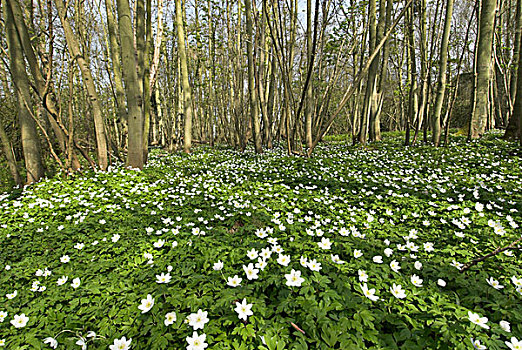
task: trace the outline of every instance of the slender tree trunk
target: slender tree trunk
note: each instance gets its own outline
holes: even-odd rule
[[[509,91],[510,93],[511,101],[515,101],[516,97],[517,91],[522,91],[517,89],[518,79],[518,70],[520,58],[520,54],[522,26],[522,0],[516,0],[516,7],[515,30],[515,38],[513,48],[513,60],[511,74]],[[512,110],[509,114],[509,119],[507,127],[503,138],[510,139],[516,138],[519,127],[519,121],[517,117],[513,117],[514,113],[514,105]]]
[[[310,149],[313,143],[312,129],[312,125],[313,109],[314,104],[312,92],[312,84],[311,81],[308,85],[306,93],[306,99],[305,122],[305,136],[307,148]],[[307,55],[308,67],[312,59],[312,11],[311,0],[307,0],[307,20],[306,35],[307,51]]]
[[[522,147],[522,60],[520,59],[518,60],[517,75],[517,91],[515,95],[514,110],[513,114],[511,118],[515,121],[518,121],[518,125],[514,125],[518,127],[518,136]],[[522,36],[519,36],[519,47],[522,47]]]
[[[478,45],[476,62],[477,68],[477,83],[475,88],[476,100],[476,104],[472,113],[470,133],[471,138],[477,138],[483,135],[485,131],[488,117],[488,94],[491,77],[491,68],[492,48],[494,37],[495,14],[497,4],[497,0],[482,0],[482,4],[480,13]]]
[[[144,89],[143,82],[144,71],[145,51],[145,46],[146,18],[145,5],[144,0],[136,0],[134,5],[135,7],[134,17],[135,25],[135,35],[134,39],[136,51],[137,63],[137,76],[142,94]]]
[[[323,123],[319,131],[314,139],[313,147],[307,151],[309,156],[310,156],[317,145],[343,109],[346,104],[353,95],[359,86],[362,79],[367,73],[371,65],[377,54],[382,48],[405,14],[412,4],[414,0],[407,0],[405,5],[391,26],[387,30],[385,35],[362,67],[360,71],[344,94],[336,109],[329,117],[325,123]]]
[[[157,5],[158,9],[157,19],[158,27],[154,46],[154,50],[151,68],[150,69],[150,86],[152,92],[154,90],[157,79],[161,53],[162,51],[164,36],[164,26],[163,22],[164,4],[164,0],[159,0]]]
[[[263,136],[263,142],[267,147],[271,142],[269,139],[271,135],[271,123],[268,110],[266,91],[268,88],[266,67],[270,65],[269,55],[265,55],[269,50],[266,39],[266,23],[267,19],[265,15],[269,12],[266,10],[267,2],[263,0],[262,5],[263,7],[260,22],[259,49],[259,67],[257,71],[257,83],[263,123],[264,128],[262,132]]]
[[[122,131],[120,147],[125,148],[127,143],[128,123],[128,116],[126,107],[125,96],[121,67],[120,46],[117,35],[117,25],[115,15],[114,13],[113,0],[105,0],[106,13],[110,52],[112,65],[113,77],[116,95],[116,101],[118,112],[118,123],[121,127]]]
[[[366,91],[364,99],[364,104],[362,109],[361,122],[361,128],[359,134],[359,143],[366,144],[368,135],[369,125],[369,120],[371,112],[371,99],[374,93],[377,72],[379,61],[379,52],[376,57],[372,62],[369,69],[366,86]],[[376,10],[376,0],[369,0],[368,3],[369,9],[368,13],[369,19],[369,51],[370,55],[374,51],[377,40],[376,33],[377,33]]]
[[[16,28],[12,11],[5,1],[3,6],[8,46],[10,69],[13,83],[15,84],[18,115],[21,131],[21,139],[25,162],[25,167],[27,172],[26,181],[28,184],[39,181],[44,175],[44,169],[39,139],[34,119],[32,117],[32,111],[28,109],[32,106],[30,91],[30,85],[26,70],[22,47]]]
[[[29,67],[30,71],[35,83],[36,91],[43,105],[48,113],[43,113],[50,125],[56,137],[61,151],[65,154],[67,142],[67,134],[64,126],[59,124],[58,117],[58,112],[55,104],[53,91],[49,83],[47,83],[41,71],[33,45],[30,39],[30,35],[23,16],[22,10],[18,1],[7,0],[6,3],[12,11],[15,24]],[[80,162],[74,152],[72,166],[75,170],[80,168]],[[47,64],[49,71],[48,79],[51,79],[52,68],[48,60]],[[50,51],[52,56],[52,42],[51,40]],[[52,32],[48,34],[52,37]],[[49,12],[51,7],[49,3]]]
[[[452,95],[449,99],[448,106],[445,117],[443,123],[445,131],[444,138],[444,145],[447,146],[449,138],[449,130],[451,122],[451,117],[454,105],[458,94],[461,75],[461,70],[464,59],[466,52],[467,51],[463,49],[460,54],[460,57],[457,65],[455,82],[453,87],[453,91]],[[465,37],[463,42],[467,46],[469,36],[470,36],[472,24],[475,18],[476,10],[478,6],[477,2],[473,11],[473,15],[469,18]]]
[[[286,106],[287,110],[287,132],[291,145],[289,150],[293,155],[293,150],[296,150],[298,146],[301,148],[303,143],[297,145],[298,139],[297,126],[299,116],[294,109],[295,107],[295,102],[294,93],[291,82],[293,78],[292,71],[296,50],[295,50],[297,26],[298,4],[297,0],[290,1],[289,18],[290,18],[289,39],[286,43],[286,47],[288,52],[287,56],[286,76],[285,78],[288,85],[288,95],[290,98]],[[283,35],[283,31],[281,31],[281,35]]]
[[[245,0],[245,11],[247,31],[247,50],[248,72],[248,85],[250,96],[250,102],[253,131],[254,144],[256,153],[263,153],[262,147],[259,109],[257,96],[257,92],[255,86],[255,66],[253,54],[253,44],[254,40],[253,36],[252,13],[252,7],[251,0]]]
[[[13,149],[12,145],[2,125],[0,123],[0,139],[10,172],[16,185],[19,186],[23,185],[23,181],[20,175]]]
[[[433,126],[432,141],[435,146],[439,146],[441,134],[441,120],[440,118],[445,95],[446,81],[446,75],[448,59],[448,51],[449,37],[451,30],[451,23],[453,11],[454,0],[447,0],[446,7],[446,13],[445,22],[440,54],[439,80],[437,86],[437,93],[433,117]]]
[[[388,68],[390,52],[390,44],[388,39],[383,48],[381,73],[378,80],[378,92],[377,96],[378,100],[377,106],[378,105],[372,125],[374,132],[375,141],[381,141],[381,128],[380,123],[385,92],[383,90],[388,78]],[[383,29],[381,27],[380,41],[384,34],[384,30],[390,26],[392,22],[393,0],[387,0],[386,5],[386,16]]]
[[[387,74],[389,54],[389,41],[386,41],[381,52],[376,58],[376,68],[375,87],[372,94],[370,104],[369,132],[371,141],[381,141],[381,116],[384,97],[383,86],[387,78]],[[391,23],[391,13],[393,5],[389,0],[379,0],[379,19],[377,27],[376,40],[375,46],[381,41],[384,35],[385,30]]]
[[[290,19],[289,37],[285,42],[285,36],[283,34],[283,22],[281,5],[277,1],[272,10],[274,18],[273,24],[268,20],[271,38],[274,45],[274,54],[280,69],[282,83],[284,91],[283,96],[282,119],[279,125],[285,127],[280,129],[280,135],[282,135],[281,131],[284,130],[286,139],[287,149],[289,155],[293,153],[292,149],[294,138],[291,127],[292,113],[292,107],[295,102],[293,94],[291,78],[292,80],[291,67],[293,66],[294,56],[295,35],[297,20],[297,15],[296,2],[292,1],[288,16]]]
[[[187,60],[185,44],[185,39],[182,8],[181,0],[175,0],[176,6],[176,17],[178,41],[178,48],[181,70],[181,79],[183,91],[184,125],[184,152],[189,153],[192,145],[192,114],[193,116],[192,97],[191,90],[189,82]]]
[[[512,54],[513,56],[513,60],[510,77],[509,88],[510,96],[512,101],[516,101],[515,100],[517,89],[517,82],[518,72],[517,68],[520,55],[520,46],[522,30],[522,0],[516,0],[515,30],[515,38],[513,44],[513,50]]]
[[[97,147],[98,161],[99,165],[102,170],[106,170],[109,164],[107,142],[107,138],[101,106],[90,68],[82,53],[78,42],[66,17],[67,14],[63,0],[55,0],[55,4],[63,27],[69,53],[71,57],[75,58],[81,72],[85,88],[89,97],[90,102],[94,119],[95,131]]]
[[[143,56],[144,56],[143,69],[143,116],[144,120],[143,135],[143,144],[144,162],[147,162],[149,141],[150,119],[152,118],[151,111],[151,98],[150,75],[150,51],[152,39],[152,18],[151,7],[152,5],[151,0],[146,0],[145,36],[145,42]]]
[[[177,102],[176,125],[176,135],[175,150],[181,145],[182,136],[183,134],[181,130],[181,126],[183,115],[184,108],[183,93],[182,73],[181,68],[181,61],[179,55],[179,50],[178,48],[177,57],[177,78],[178,76],[177,83]]]
[[[208,0],[207,4],[209,13],[208,27],[209,45],[210,66],[207,65],[209,86],[209,103],[208,107],[209,111],[208,122],[208,128],[210,147],[214,147],[215,139],[215,135],[214,131],[215,125],[215,118],[217,114],[217,108],[216,104],[214,83],[216,62],[215,57],[216,50],[215,39],[215,32],[213,24],[214,17],[213,16],[213,12],[212,1]]]
[[[276,58],[272,56],[270,60],[270,73],[269,88],[267,102],[267,109],[269,124],[269,129],[267,132],[268,141],[267,142],[267,146],[269,149],[273,148],[272,131],[272,123],[274,123],[275,94],[276,90],[276,77],[277,65]]]
[[[417,67],[415,42],[414,29],[414,21],[413,17],[414,13],[413,8],[408,9],[408,58],[409,86],[410,90],[409,93],[408,112],[405,119],[405,129],[406,129],[404,145],[410,145],[411,122],[418,117],[418,108],[417,85]]]
[[[161,101],[159,89],[154,89],[153,95],[154,99],[154,103],[157,116],[157,121],[154,129],[153,136],[153,141],[161,147],[165,147],[166,144],[164,134],[165,136],[164,109],[163,111],[164,105]]]
[[[142,101],[142,94],[140,90],[138,76],[136,69],[136,59],[134,45],[134,36],[132,26],[129,2],[128,0],[117,0],[118,21],[120,34],[122,58],[123,70],[125,73],[125,88],[127,100],[128,120],[129,131],[128,138],[128,152],[127,165],[133,168],[137,168],[142,169],[144,164],[143,144],[143,128]]]
[[[426,4],[426,0],[421,0],[420,7],[420,15],[419,20],[420,38],[419,42],[420,54],[420,64],[421,70],[420,77],[421,85],[419,111],[417,121],[415,125],[415,133],[412,142],[413,146],[416,142],[417,138],[421,128],[426,122],[428,116],[429,94],[428,76],[429,72],[428,62],[427,41],[427,29],[426,16],[427,9]]]
[[[381,87],[382,80],[377,77],[380,61],[380,53],[374,61],[375,67],[375,78],[374,76],[375,84],[372,94],[370,98],[369,129],[370,141],[381,141],[380,124],[380,112],[382,105],[382,100],[380,96],[382,92],[382,85]],[[383,37],[386,24],[386,0],[379,0],[379,20],[377,26],[375,46]],[[382,50],[386,50],[387,42]],[[380,74],[386,74],[382,70]]]
[[[74,79],[75,71],[71,61],[71,66],[69,67],[68,76],[68,87],[69,91],[68,102],[69,134],[69,137],[67,145],[67,155],[66,168],[69,172],[73,170],[72,168],[72,164],[74,129],[74,115],[73,108],[74,94],[73,96],[74,90]]]

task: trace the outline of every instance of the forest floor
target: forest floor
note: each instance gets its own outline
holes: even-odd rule
[[[449,147],[435,149],[428,146],[403,147],[396,137],[362,149],[337,141],[321,145],[312,159],[285,156],[284,149],[270,150],[259,156],[250,151],[242,154],[228,149],[197,148],[193,154],[153,154],[144,171],[130,171],[119,165],[106,172],[86,173],[70,178],[53,177],[18,193],[0,194],[0,343],[8,349],[205,349],[323,349],[513,349],[522,338],[522,252],[520,243],[465,270],[466,264],[521,238],[522,169],[520,148],[491,135],[479,142],[467,143],[462,138],[453,138]]]

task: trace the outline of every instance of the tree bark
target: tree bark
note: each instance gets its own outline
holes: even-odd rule
[[[175,0],[176,6],[176,15],[178,42],[178,50],[181,69],[181,80],[183,91],[183,101],[184,123],[184,153],[190,153],[192,142],[192,118],[193,112],[191,88],[190,87],[188,73],[187,59],[185,43],[185,35],[184,31],[182,7],[181,0]]]
[[[20,173],[17,165],[15,156],[13,150],[12,144],[9,139],[2,125],[0,123],[0,139],[2,146],[8,165],[11,174],[16,185],[19,186],[23,185],[23,181],[20,175]]]
[[[142,169],[144,164],[143,145],[143,130],[142,99],[136,67],[136,59],[134,45],[134,36],[132,26],[129,2],[128,0],[117,0],[117,5],[118,19],[120,34],[123,67],[125,74],[125,89],[127,98],[128,120],[129,131],[128,140],[128,152],[127,165],[133,168],[137,168]]]
[[[378,52],[375,58],[372,62],[369,69],[366,86],[366,91],[364,99],[364,103],[361,116],[361,127],[359,133],[358,141],[362,144],[366,144],[368,135],[369,122],[371,111],[371,99],[374,93],[376,87],[375,85],[380,53]],[[376,0],[369,0],[368,5],[369,9],[368,13],[369,23],[369,53],[374,51],[377,40],[376,33],[377,33],[376,10]]]
[[[156,36],[155,40],[153,56],[152,63],[150,70],[150,85],[151,91],[153,91],[156,83],[162,49],[164,36],[163,14],[164,12],[164,0],[159,0],[157,5],[158,9],[157,19],[158,27]]]
[[[307,87],[306,96],[305,125],[305,136],[307,148],[310,149],[313,143],[312,129],[312,125],[313,109],[314,104],[312,92],[312,85],[310,82]],[[307,20],[306,35],[307,51],[307,55],[308,67],[312,59],[312,11],[311,0],[307,0]]]
[[[263,152],[262,146],[260,122],[258,101],[256,88],[255,87],[255,67],[253,53],[253,44],[254,40],[253,35],[252,12],[252,5],[251,0],[245,0],[245,11],[247,31],[247,50],[248,72],[248,87],[250,95],[250,103],[254,142],[255,152],[259,154]]]
[[[472,115],[470,133],[471,138],[477,138],[482,136],[486,129],[488,114],[488,94],[491,77],[491,66],[492,48],[494,37],[494,31],[495,15],[497,4],[497,0],[482,0],[482,4],[480,13],[478,42],[476,64],[477,67],[476,72],[477,72],[475,92],[476,96],[476,103]]]
[[[259,51],[259,66],[257,72],[257,86],[259,94],[259,100],[261,108],[263,127],[262,134],[263,144],[270,148],[271,148],[271,121],[269,116],[266,92],[269,88],[267,81],[267,75],[266,67],[269,71],[270,60],[270,56],[264,54],[270,51],[267,44],[266,35],[266,23],[267,19],[266,15],[268,11],[266,9],[267,4],[265,0],[262,3],[263,8],[261,14],[259,28],[260,26],[259,45],[258,43]]]
[[[143,144],[144,162],[146,162],[148,157],[149,135],[150,125],[152,116],[151,113],[151,97],[150,74],[150,50],[152,39],[152,18],[151,7],[152,5],[151,0],[146,0],[146,7],[145,30],[145,42],[143,56],[143,112],[144,123],[143,132]]]
[[[128,123],[128,117],[125,99],[125,91],[123,82],[121,66],[120,45],[118,41],[117,30],[117,25],[115,15],[114,13],[113,0],[105,0],[109,43],[112,66],[116,96],[116,101],[118,112],[118,122],[121,126],[122,131],[120,147],[125,148],[127,143]]]
[[[408,62],[409,90],[408,112],[405,117],[405,130],[406,128],[404,144],[406,146],[410,145],[411,124],[418,116],[418,103],[417,80],[417,66],[415,42],[414,27],[414,14],[413,7],[409,8],[408,25]]]
[[[517,76],[517,91],[515,95],[515,99],[514,108],[513,114],[511,118],[515,121],[518,121],[518,135],[521,146],[522,144],[522,60],[518,59]],[[522,45],[522,36],[519,36],[519,41],[520,39],[519,45]]]
[[[380,58],[380,53],[375,60],[375,86],[370,98],[369,129],[370,141],[381,141],[380,120],[380,113],[383,101],[381,97],[382,93],[382,79],[378,79],[377,75],[379,70]],[[386,0],[379,0],[379,20],[377,26],[376,39],[375,46],[381,39],[384,34],[385,26],[389,24],[386,7]],[[388,43],[386,43],[383,51],[387,50]],[[385,75],[385,71],[381,71],[381,75]]]
[[[513,62],[512,66],[510,84],[509,82],[510,88],[509,87],[510,92],[511,100],[514,101],[516,96],[517,88],[518,67],[518,63],[520,55],[520,40],[522,32],[522,0],[516,0],[515,30],[515,37],[513,45]]]
[[[267,109],[269,124],[269,129],[267,132],[267,139],[268,137],[267,146],[271,150],[273,147],[272,124],[274,122],[274,111],[275,103],[276,81],[276,74],[277,68],[276,64],[277,64],[276,58],[272,56],[270,60],[270,69],[269,88],[267,100]]]
[[[98,164],[102,170],[106,170],[109,163],[108,157],[107,138],[101,106],[92,75],[89,66],[82,53],[78,42],[66,17],[67,14],[63,0],[55,0],[55,4],[62,24],[70,56],[75,59],[81,71],[83,83],[89,97],[90,102],[94,119],[95,131],[97,146]]]
[[[25,22],[23,15],[22,10],[18,1],[9,0],[5,1],[12,11],[15,24],[19,38],[29,66],[29,70],[34,80],[36,91],[42,104],[48,113],[43,113],[47,119],[57,139],[61,151],[65,154],[68,140],[67,134],[65,128],[59,124],[58,117],[58,112],[55,104],[54,95],[50,83],[46,81],[40,69],[40,66],[32,43],[31,43],[29,31]],[[80,164],[75,152],[73,154],[72,168],[76,170],[80,168]]]
[[[516,7],[515,30],[515,38],[513,46],[513,59],[510,82],[510,88],[509,86],[511,101],[515,102],[516,99],[518,79],[518,70],[520,58],[520,54],[522,27],[522,0],[516,0]],[[506,139],[512,139],[517,137],[518,130],[520,124],[518,118],[513,118],[514,112],[514,105],[512,110],[509,114],[509,119],[507,127],[503,137]]]
[[[25,167],[27,172],[26,181],[29,184],[39,181],[44,175],[44,169],[38,133],[35,122],[31,115],[32,112],[28,109],[31,105],[30,85],[26,70],[21,43],[16,28],[12,11],[4,0],[4,12],[7,38],[10,68],[13,83],[15,84],[18,115],[21,131],[21,139],[25,162]]]
[[[446,81],[446,75],[448,59],[448,51],[449,37],[451,30],[451,25],[453,10],[454,0],[447,0],[445,22],[440,54],[439,80],[437,86],[437,93],[433,117],[432,121],[433,121],[432,141],[435,146],[439,146],[441,134],[441,118],[440,118],[445,95]]]
[[[417,138],[421,128],[427,121],[428,116],[429,94],[429,89],[428,78],[429,72],[427,42],[427,32],[426,13],[427,11],[426,0],[421,0],[420,5],[419,27],[420,35],[419,33],[420,68],[420,78],[421,84],[419,108],[417,121],[415,124],[415,133],[412,142],[413,146],[416,142]]]

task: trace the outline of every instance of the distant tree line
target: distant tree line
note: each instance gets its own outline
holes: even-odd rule
[[[104,170],[117,158],[133,168],[143,168],[151,146],[190,152],[194,144],[225,144],[244,151],[250,142],[258,154],[278,143],[284,144],[290,155],[311,156],[314,149],[327,133],[350,133],[354,144],[380,141],[382,131],[405,131],[404,145],[432,142],[436,147],[447,142],[450,126],[456,126],[471,139],[480,138],[488,129],[503,128],[508,139],[520,138],[522,107],[522,73],[519,68],[522,24],[522,0],[366,0],[309,0],[305,2],[270,0],[194,0],[190,2],[156,0],[1,0],[0,45],[0,134],[5,165],[16,184],[28,184],[39,180],[50,168],[73,172],[86,165]]]

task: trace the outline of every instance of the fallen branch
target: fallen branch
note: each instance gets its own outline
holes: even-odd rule
[[[290,322],[293,327],[294,328],[298,331],[302,333],[302,334],[306,334],[305,331],[302,330],[302,329],[292,322]]]
[[[485,255],[475,259],[468,263],[464,265],[460,271],[461,273],[469,269],[469,268],[490,257],[493,256],[497,255],[502,252],[513,248],[517,244],[521,242],[522,242],[522,237],[513,242],[507,246],[501,248],[497,248],[497,249]],[[515,248],[516,249],[521,249],[519,248]]]

